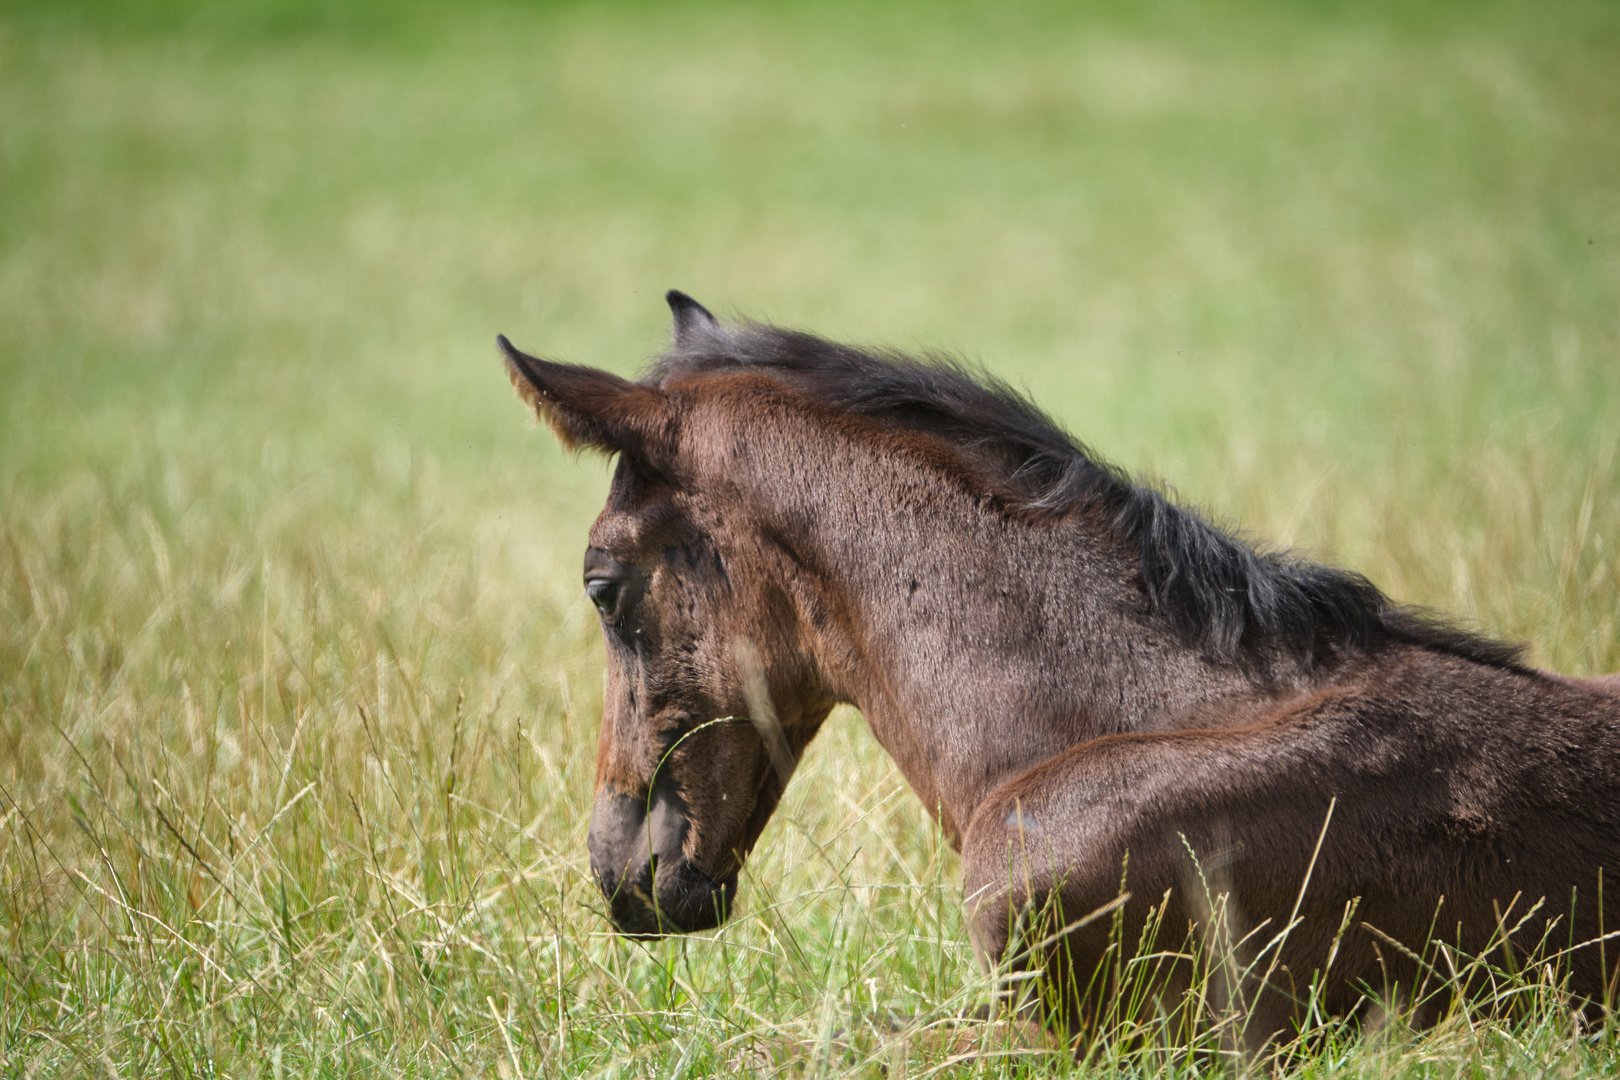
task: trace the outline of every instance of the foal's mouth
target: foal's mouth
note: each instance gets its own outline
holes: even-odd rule
[[[672,935],[698,932],[718,927],[729,917],[737,883],[735,876],[724,882],[716,882],[683,860],[678,866],[666,869],[661,881],[656,873],[648,875],[654,884],[650,890],[637,883],[622,884],[608,896],[610,920],[622,935],[639,940],[653,940]]]

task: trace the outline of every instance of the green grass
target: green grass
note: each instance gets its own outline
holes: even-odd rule
[[[865,342],[956,349],[1026,386],[1092,445],[1257,534],[1363,570],[1389,591],[1532,643],[1536,661],[1576,674],[1620,669],[1620,10],[1608,3],[1409,5],[792,6],[155,4],[0,6],[0,1074],[706,1076],[770,1067],[805,1075],[932,1075],[951,1055],[944,1042],[887,1043],[866,1028],[882,1009],[939,1019],[983,1000],[961,921],[953,858],[853,712],[831,720],[744,875],[740,917],[721,933],[647,947],[610,936],[585,871],[602,654],[577,578],[584,533],[605,492],[605,466],[567,458],[512,399],[491,341],[501,331],[529,350],[629,371],[666,339],[662,289],[677,285],[716,307]],[[1577,1038],[1548,992],[1515,1023],[1454,1019],[1431,1033],[1325,1034],[1286,1070],[1310,1076],[1614,1075],[1613,1037]],[[1198,1072],[1197,1060],[1147,1054],[1114,1062],[1144,1075]],[[951,1064],[952,1074],[1010,1075],[1019,1057]]]

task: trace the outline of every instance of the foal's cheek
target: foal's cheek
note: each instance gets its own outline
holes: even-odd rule
[[[730,875],[741,865],[736,853],[746,841],[745,828],[754,808],[764,763],[760,747],[749,744],[753,733],[739,726],[722,734],[715,728],[716,736],[684,752],[679,775],[690,780],[681,784],[690,824],[682,852],[692,863],[717,878]]]

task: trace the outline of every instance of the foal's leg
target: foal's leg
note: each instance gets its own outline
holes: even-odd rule
[[[1226,1013],[1227,1044],[1260,1045],[1284,1029],[1294,1010],[1288,994],[1258,993],[1275,952],[1261,950],[1287,921],[1332,799],[1309,783],[1289,786],[1272,759],[1272,740],[1235,738],[1232,733],[1192,732],[1108,737],[1068,750],[996,790],[977,811],[963,840],[964,880],[976,950],[982,962],[1008,965],[1012,996],[1032,971],[1044,972],[1033,1006],[1070,1038],[1083,1037],[1100,1022],[1167,1016],[1174,1024],[1213,1019],[1188,1012],[1184,997],[1197,984],[1207,1011]],[[1264,874],[1264,887],[1253,887],[1256,870]]]
[[[1195,977],[1207,990],[1202,1007],[1240,1012],[1243,1041],[1254,1047],[1288,1032],[1319,980],[1318,1004],[1333,1014],[1357,1009],[1365,991],[1391,990],[1415,1003],[1432,996],[1446,970],[1429,944],[1431,936],[1470,956],[1489,951],[1497,934],[1547,898],[1515,943],[1551,928],[1557,945],[1588,940],[1620,925],[1620,887],[1608,886],[1599,912],[1598,868],[1620,881],[1620,748],[1579,717],[1560,722],[1555,701],[1525,713],[1413,716],[1406,699],[1327,693],[1244,729],[1109,736],[1072,748],[1003,785],[978,807],[963,839],[963,877],[980,959],[1046,971],[1050,1021],[1078,1036],[1105,1017],[1131,979],[1156,962],[1126,966],[1151,915],[1162,915],[1154,951],[1180,951],[1187,931],[1215,962],[1200,975],[1189,960],[1158,960],[1157,993],[1171,1015]],[[1600,998],[1605,979],[1595,947],[1567,959],[1576,994]],[[1583,752],[1552,754],[1517,728],[1522,721]],[[1123,888],[1130,896],[1117,911],[1078,926],[1054,943],[1045,938],[1116,900]],[[1040,933],[1030,934],[1031,916],[1051,912]]]

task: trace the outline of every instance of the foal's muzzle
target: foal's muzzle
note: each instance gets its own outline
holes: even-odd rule
[[[606,792],[597,795],[588,837],[592,870],[608,904],[611,918],[618,930],[633,937],[653,937],[711,929],[725,920],[736,888],[736,876],[718,883],[689,863],[681,851],[689,825],[678,795],[660,786],[648,802]]]

